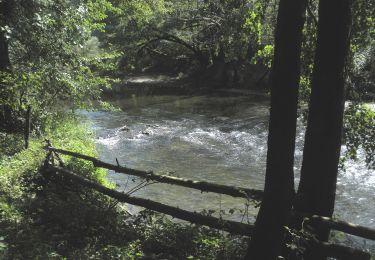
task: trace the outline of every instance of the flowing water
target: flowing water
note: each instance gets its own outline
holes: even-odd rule
[[[149,96],[137,97],[133,95],[131,98],[120,99],[113,102],[122,108],[122,112],[84,112],[95,131],[97,138],[97,144],[101,159],[115,164],[116,157],[121,165],[137,169],[150,170],[160,173],[167,173],[196,180],[203,180],[228,185],[262,189],[264,184],[267,144],[267,128],[269,112],[269,99],[258,95],[236,96]],[[214,216],[225,210],[224,218],[253,222],[257,212],[251,203],[249,207],[245,199],[236,199],[229,196],[210,193],[202,193],[195,190],[164,184],[152,184],[134,193],[134,195],[151,199],[174,206],[194,211],[215,210]],[[367,169],[363,162],[346,162],[346,172],[341,171],[339,176],[335,214],[344,220],[375,228],[375,172]],[[109,172],[109,178],[117,184],[119,190],[128,191],[137,186],[141,180],[118,173]],[[295,158],[296,185],[298,184],[299,170],[301,163],[304,132],[303,124],[299,121]],[[229,209],[236,209],[235,214],[228,214]],[[129,210],[134,212],[138,209],[129,205]]]

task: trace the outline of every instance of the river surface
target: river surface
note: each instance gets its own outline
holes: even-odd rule
[[[122,112],[84,112],[96,133],[98,150],[102,160],[113,163],[117,157],[120,165],[143,170],[151,170],[158,173],[165,173],[196,180],[203,180],[223,184],[259,189],[263,188],[266,162],[267,142],[267,131],[269,112],[269,98],[259,95],[233,96],[151,96],[133,97],[121,99],[112,102],[122,108]],[[338,182],[335,215],[344,220],[375,228],[375,171],[368,170],[363,162],[350,162],[345,163],[346,171],[340,171]],[[174,206],[195,211],[214,210],[216,215],[225,210],[224,218],[253,222],[258,209],[248,204],[245,199],[236,199],[229,196],[210,193],[203,193],[191,189],[164,184],[153,184],[136,191],[134,195],[151,199]],[[141,180],[118,173],[109,172],[109,178],[117,184],[119,190],[128,192],[139,184]],[[295,160],[296,185],[298,185],[303,145],[304,127],[299,119],[296,145]],[[138,209],[129,205],[129,210],[134,212]],[[236,209],[233,215],[227,212],[231,209]]]

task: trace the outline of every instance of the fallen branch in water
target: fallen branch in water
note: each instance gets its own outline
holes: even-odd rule
[[[171,184],[190,188],[197,189],[203,192],[212,192],[222,194],[229,195],[233,197],[240,197],[255,200],[260,202],[263,196],[263,191],[259,190],[242,188],[233,186],[229,186],[201,181],[196,181],[172,176],[156,174],[151,171],[148,172],[139,170],[132,169],[125,167],[104,162],[93,157],[81,154],[74,152],[64,150],[51,147],[46,147],[47,150],[67,155],[86,160],[91,161],[95,167],[99,167],[108,169],[117,172],[135,176],[163,183]]]
[[[142,207],[178,218],[195,224],[202,225],[240,235],[247,236],[251,236],[254,226],[252,225],[208,216],[174,207],[150,200],[131,196],[127,194],[105,187],[93,181],[80,176],[64,168],[48,165],[44,169],[45,174],[58,175],[68,178],[84,186],[95,190],[119,201]],[[341,259],[347,259],[370,260],[371,256],[370,254],[357,249],[351,248],[346,246],[311,240],[310,245],[313,250],[318,250],[323,255],[329,257],[335,257]]]
[[[47,147],[46,149],[56,154],[59,153],[90,161],[97,167],[101,167],[118,172],[164,183],[172,184],[200,190],[206,192],[212,192],[229,195],[235,197],[241,197],[259,201],[262,199],[263,191],[216,184],[202,181],[195,181],[172,176],[155,174],[156,173],[132,169],[107,163],[90,156],[51,147]],[[341,231],[350,234],[369,239],[375,240],[375,230],[354,224],[330,218],[318,216],[308,216],[298,212],[294,212],[293,214],[307,217],[307,224],[311,224],[316,223],[327,226],[331,229]]]
[[[147,199],[130,196],[129,195],[103,186],[93,181],[89,180],[61,167],[52,166],[48,166],[43,170],[48,174],[54,174],[66,177],[84,186],[95,190],[119,201],[142,207],[175,217],[195,224],[204,225],[209,227],[226,231],[231,233],[248,236],[252,233],[253,225],[232,221],[204,215],[194,212],[192,212],[175,207],[170,206]]]
[[[375,240],[375,230],[362,226],[346,222],[339,220],[337,220],[330,218],[315,215],[307,218],[305,218],[304,223],[310,225],[314,226],[319,225],[328,227],[328,228],[347,233],[353,235],[368,239]]]

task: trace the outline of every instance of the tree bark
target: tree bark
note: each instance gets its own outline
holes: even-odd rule
[[[306,0],[281,0],[279,5],[277,25],[275,37],[275,48],[272,77],[271,100],[270,120],[269,127],[267,162],[264,199],[257,217],[254,233],[248,249],[247,259],[253,259],[257,260],[262,259],[275,259],[281,252],[284,233],[284,226],[287,225],[291,209],[294,192],[294,174],[293,170],[295,143],[297,110],[298,90],[300,71],[300,55],[302,36],[302,30],[305,18]]]
[[[351,19],[351,9],[350,0],[338,0],[326,1],[319,1],[318,37],[312,83],[312,91],[309,109],[308,123],[306,133],[300,183],[294,207],[297,211],[329,217],[333,215],[339,159],[340,154],[344,104],[344,69],[349,46],[349,39]],[[315,230],[318,240],[327,241],[329,233],[329,229],[323,225]],[[309,259],[322,259],[313,256]]]

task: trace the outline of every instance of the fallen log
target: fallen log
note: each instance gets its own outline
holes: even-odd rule
[[[64,150],[51,147],[45,148],[50,151],[67,155],[86,160],[91,161],[95,167],[99,167],[108,169],[117,172],[135,176],[163,183],[171,184],[195,189],[199,190],[203,192],[212,192],[222,194],[229,195],[233,197],[240,197],[254,200],[261,201],[263,196],[263,191],[260,190],[243,188],[233,186],[229,186],[201,181],[197,181],[166,175],[155,174],[151,171],[148,172],[129,168],[104,162],[93,157],[81,154],[74,152]]]
[[[375,230],[362,226],[351,223],[345,222],[340,220],[336,220],[331,218],[315,215],[312,216],[307,218],[305,218],[304,223],[314,226],[317,225],[322,225],[335,230],[344,232],[353,235],[368,239],[375,240]]]
[[[84,186],[95,190],[119,201],[142,207],[172,216],[173,217],[197,224],[202,225],[240,235],[248,236],[252,233],[253,225],[227,220],[201,214],[196,212],[192,212],[175,207],[170,206],[150,200],[127,195],[127,194],[108,188],[93,181],[80,176],[70,171],[60,167],[52,166],[48,166],[43,170],[47,173],[59,175],[66,177]]]
[[[104,162],[93,157],[61,149],[54,148],[49,146],[46,149],[53,152],[67,155],[90,161],[97,167],[101,167],[118,172],[135,176],[164,183],[172,184],[200,190],[206,192],[212,192],[229,195],[235,197],[249,198],[254,200],[261,201],[263,192],[259,190],[240,188],[238,187],[228,186],[200,181],[196,181],[172,176],[155,174],[156,173],[132,169],[129,168],[111,164]],[[303,216],[308,218],[307,223],[313,224],[314,223],[319,222],[319,224],[324,225],[332,229],[365,238],[375,240],[375,230],[358,225],[326,217],[318,216],[309,216],[305,214],[297,212],[292,213],[297,216],[303,217]]]
[[[127,195],[127,194],[105,187],[91,180],[85,178],[63,168],[49,165],[44,168],[45,173],[54,174],[66,177],[84,186],[95,190],[119,201],[142,207],[178,218],[195,224],[202,225],[240,235],[247,236],[251,236],[254,226],[250,224],[246,224],[238,222],[222,219],[200,214],[196,212],[192,212],[175,207],[170,206],[150,200]],[[347,259],[370,260],[371,256],[369,253],[356,249],[341,245],[334,244],[312,240],[311,245],[314,250],[319,250],[324,256],[331,257],[335,257],[341,259]]]

